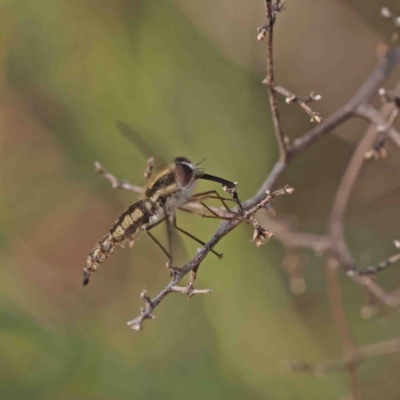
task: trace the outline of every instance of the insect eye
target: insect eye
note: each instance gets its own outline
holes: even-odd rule
[[[177,178],[182,187],[188,187],[191,183],[193,179],[193,169],[188,166],[184,164],[177,163],[175,166],[175,170]]]

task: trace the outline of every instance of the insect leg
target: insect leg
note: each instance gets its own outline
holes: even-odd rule
[[[217,191],[215,190],[211,190],[203,192],[193,194],[191,198],[206,197],[213,197],[207,195],[216,195],[217,198],[220,198],[224,200],[231,201],[235,201],[231,198],[225,198],[221,197]]]
[[[231,218],[225,217],[220,216],[211,210],[211,212],[215,215],[207,215],[194,210],[190,210],[183,207],[182,207],[177,208],[181,211],[199,216],[203,218],[207,218],[214,219],[231,220]]]
[[[165,216],[156,222],[148,226],[144,229],[145,231],[153,240],[159,247],[164,253],[168,258],[171,265],[172,265],[172,257],[171,255],[165,248],[152,233],[149,232],[149,230],[155,227],[166,220],[167,220],[168,216],[167,215]]]
[[[160,242],[155,237],[155,236],[148,231],[146,229],[146,232],[153,240],[159,247],[164,253],[168,258],[169,260],[169,262],[172,266],[172,256],[170,254]]]
[[[166,220],[166,225],[168,244],[168,248],[171,259],[172,261],[173,254],[173,250],[172,252],[173,247],[172,242],[172,231],[171,220],[167,217]],[[168,214],[167,211],[163,205],[163,210],[166,217]]]
[[[203,202],[202,201],[198,201],[198,203],[202,205],[205,208],[212,214],[217,217],[224,220],[230,220],[233,218],[223,217],[219,216],[219,215]],[[231,212],[230,210],[229,212]]]
[[[197,238],[188,232],[177,226],[176,217],[176,215],[174,215],[173,221],[173,225],[176,229],[189,237],[204,246],[206,245],[206,243]],[[223,255],[216,252],[213,250],[211,250],[211,252],[221,259]]]
[[[225,198],[219,195],[219,193],[215,190],[210,190],[210,191],[199,193],[196,194],[191,197],[191,201],[192,199],[195,201],[200,202],[200,200],[205,200],[210,198],[213,199],[219,199],[227,211],[232,212],[229,208],[225,202],[226,201],[234,201],[233,199],[229,198]]]

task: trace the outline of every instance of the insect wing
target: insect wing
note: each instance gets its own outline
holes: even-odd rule
[[[147,159],[154,157],[158,165],[168,165],[164,157],[143,139],[143,136],[141,135],[134,129],[126,123],[121,121],[116,121],[116,126],[120,133],[131,143],[132,143],[135,148]]]

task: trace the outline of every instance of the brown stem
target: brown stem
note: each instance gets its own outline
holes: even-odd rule
[[[400,63],[400,46],[397,46],[386,54],[380,64],[368,77],[364,83],[354,96],[341,108],[333,114],[322,123],[316,126],[310,131],[300,138],[295,140],[288,153],[288,159],[292,158],[300,152],[305,149],[318,140],[323,136],[327,134],[353,116],[356,108],[362,104],[368,104],[372,96],[376,94],[383,82],[392,71]]]
[[[355,269],[355,263],[347,247],[344,237],[343,219],[346,208],[349,201],[352,190],[363,165],[365,161],[365,155],[375,142],[380,132],[375,125],[371,125],[366,132],[363,138],[359,143],[354,153],[342,178],[336,193],[330,217],[328,229],[334,250],[339,257],[341,261],[347,269]],[[372,107],[364,104],[360,104],[355,111],[358,116],[363,116],[371,121],[374,114]],[[383,121],[390,115],[395,106],[392,104],[385,104],[382,108],[381,113]],[[400,83],[396,89],[400,91]]]
[[[279,112],[276,99],[276,93],[274,88],[275,84],[274,69],[273,46],[273,26],[275,21],[275,17],[272,2],[272,0],[266,0],[266,16],[267,24],[266,22],[267,56],[267,76],[266,80],[268,89],[269,100],[272,117],[274,128],[275,136],[278,144],[280,156],[280,161],[284,163],[286,160],[287,147],[284,134],[281,126]]]
[[[346,358],[353,360],[358,359],[358,353],[346,316],[344,308],[341,288],[339,278],[339,265],[334,257],[327,260],[326,271],[328,286],[328,292],[334,319],[337,329],[341,339]],[[361,400],[362,396],[357,374],[357,363],[349,363],[347,367],[350,379],[350,383],[353,400]]]
[[[320,124],[323,120],[319,114],[311,109],[307,104],[313,101],[317,101],[321,100],[321,96],[312,94],[306,97],[301,97],[296,95],[285,88],[281,86],[275,85],[273,88],[275,92],[280,94],[286,97],[286,103],[288,104],[295,103],[299,104],[301,108],[303,108],[306,113],[311,117],[311,121],[314,121]],[[268,79],[264,79],[263,83],[268,84]]]
[[[364,346],[358,348],[357,355],[353,358],[344,357],[344,358],[320,364],[312,364],[302,361],[294,361],[286,363],[285,368],[288,372],[310,371],[318,375],[323,375],[329,372],[339,371],[347,368],[352,364],[358,364],[369,359],[380,356],[400,352],[400,339],[397,338]]]

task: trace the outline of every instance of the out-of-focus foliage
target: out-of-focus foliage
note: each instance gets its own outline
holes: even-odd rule
[[[201,267],[197,287],[213,287],[215,294],[190,300],[172,294],[156,312],[157,320],[147,322],[144,332],[132,333],[124,322],[138,314],[143,286],[153,295],[169,280],[163,255],[143,236],[132,249],[121,251],[105,263],[87,288],[81,288],[81,271],[92,245],[104,235],[117,216],[136,196],[116,191],[94,171],[93,162],[98,159],[117,176],[140,184],[146,160],[115,128],[115,120],[124,120],[136,128],[153,147],[168,158],[183,154],[196,161],[207,158],[203,165],[209,172],[238,182],[241,198],[251,196],[268,173],[277,156],[269,114],[267,96],[262,81],[265,65],[265,45],[255,40],[256,30],[264,21],[263,2],[228,1],[28,0],[1,1],[0,6],[0,87],[2,98],[0,109],[0,179],[3,194],[0,198],[0,325],[0,398],[5,399],[204,399],[336,399],[348,393],[346,375],[334,374],[322,378],[282,373],[280,367],[284,360],[299,359],[314,361],[337,358],[342,350],[330,315],[322,263],[307,254],[307,290],[301,297],[292,295],[281,265],[283,250],[274,240],[259,250],[249,240],[251,232],[245,225],[226,237],[217,249],[225,254],[223,261],[208,257]],[[368,11],[354,2],[292,0],[276,25],[277,78],[299,94],[313,90],[323,93],[322,114],[327,115],[348,98],[375,65],[374,52],[380,37],[374,23],[379,0]],[[276,202],[276,210],[288,213],[299,229],[323,230],[335,187],[353,147],[334,135],[300,158],[280,183],[289,183],[297,189],[294,195]],[[352,248],[363,266],[374,263],[391,254],[390,241],[398,235],[398,207],[393,198],[383,208],[376,204],[382,194],[372,190],[378,182],[386,181],[382,191],[393,189],[392,181],[385,179],[389,167],[368,166],[355,196],[347,226]],[[400,332],[400,323],[389,318],[361,319],[362,294],[351,283],[345,283],[345,304],[358,343],[365,344],[393,337]],[[364,363],[361,369],[361,382],[369,398],[397,399],[400,395],[397,375],[399,360],[397,355]],[[290,138],[303,134],[311,125],[302,112],[281,102],[284,128]],[[217,226],[215,221],[180,215],[181,224],[203,239],[209,238]],[[394,270],[384,276],[395,287],[400,275]],[[352,133],[365,126],[355,124],[340,134]],[[188,241],[188,254],[193,257],[197,247]],[[157,228],[156,234],[162,238],[164,230]]]

